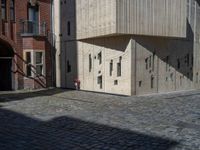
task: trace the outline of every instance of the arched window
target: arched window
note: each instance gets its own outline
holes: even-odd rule
[[[15,2],[16,1],[12,0],[10,2],[10,19],[11,21],[15,21]]]
[[[7,18],[6,6],[7,4],[6,5],[6,0],[1,0],[1,18],[4,20],[8,19]]]

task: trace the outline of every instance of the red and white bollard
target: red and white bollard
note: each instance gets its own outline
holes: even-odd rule
[[[80,90],[80,80],[79,79],[75,79],[74,82],[74,83],[76,90]]]

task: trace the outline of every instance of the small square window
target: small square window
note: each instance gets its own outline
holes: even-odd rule
[[[114,80],[114,85],[118,85],[118,80]]]

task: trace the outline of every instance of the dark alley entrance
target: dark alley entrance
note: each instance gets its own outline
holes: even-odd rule
[[[11,69],[12,65],[12,59],[10,58],[0,58],[0,91],[7,91],[12,90],[12,73]]]
[[[12,90],[12,59],[14,56],[14,54],[13,47],[9,45],[9,44],[2,41],[0,43],[0,91],[8,91]]]

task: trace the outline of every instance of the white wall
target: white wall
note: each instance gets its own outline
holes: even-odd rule
[[[120,94],[131,95],[131,48],[132,44],[130,38],[130,37],[123,36],[121,37],[103,38],[90,40],[86,40],[78,42],[78,72],[79,78],[81,81],[81,89],[85,90],[112,93]],[[121,77],[117,77],[117,64],[119,61],[120,55],[122,58],[122,75]],[[101,74],[103,78],[103,87],[101,90],[96,77],[100,76]],[[90,53],[92,56],[92,69],[90,73],[89,71],[89,57]],[[111,77],[110,75],[110,63],[112,59],[113,61],[113,72]],[[99,52],[102,52],[102,64],[99,64],[98,55]],[[115,79],[116,81],[117,79],[118,85],[114,85],[114,84]]]
[[[61,87],[61,73],[60,60],[61,62],[60,55],[61,48],[60,45],[60,29],[61,31],[60,24],[60,0],[54,0],[53,3],[53,12],[54,10],[52,18],[53,22],[52,21],[53,25],[53,28],[52,26],[55,35],[56,37],[56,55],[55,53],[56,57],[56,85],[57,87]]]

